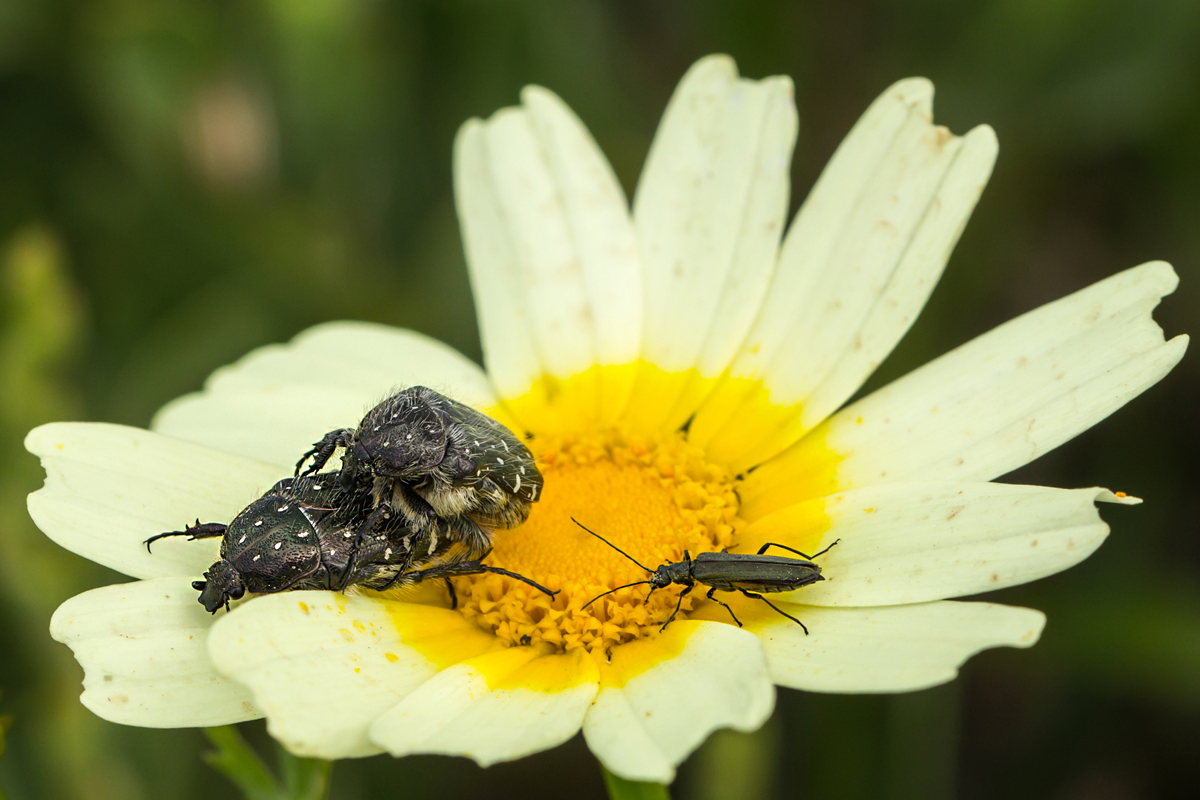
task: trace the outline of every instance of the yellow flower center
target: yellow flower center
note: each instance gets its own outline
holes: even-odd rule
[[[545,479],[545,488],[528,521],[517,529],[497,532],[493,551],[486,563],[521,574],[559,592],[553,599],[521,582],[494,574],[455,579],[460,608],[468,618],[512,644],[550,643],[559,653],[584,647],[597,658],[606,658],[612,647],[657,631],[674,612],[682,586],[675,585],[651,593],[649,584],[625,588],[589,604],[597,596],[613,588],[651,577],[645,570],[574,523],[574,518],[651,569],[691,553],[718,551],[732,545],[741,526],[734,476],[725,468],[704,461],[703,452],[675,435],[658,439],[628,436],[617,430],[584,436],[536,439],[530,444]],[[703,598],[698,595],[683,598],[679,619]]]

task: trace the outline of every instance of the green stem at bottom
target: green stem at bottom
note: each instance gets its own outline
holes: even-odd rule
[[[278,780],[260,756],[233,726],[206,728],[204,733],[217,749],[204,755],[205,760],[239,788],[247,800],[322,800],[327,796],[333,762],[299,758],[288,753],[282,747],[278,748],[283,780]]]
[[[656,783],[632,781],[616,776],[601,764],[601,769],[610,800],[671,800],[667,787]]]

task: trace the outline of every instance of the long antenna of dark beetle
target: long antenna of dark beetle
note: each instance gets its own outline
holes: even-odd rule
[[[621,589],[643,584],[652,583],[648,580],[644,580],[616,587],[597,596],[580,608],[585,609],[597,600],[605,596]]]
[[[593,531],[589,529],[573,517],[570,519],[582,529],[599,539],[615,550],[620,553],[646,571],[652,573],[656,571],[645,566],[624,551],[614,545],[606,539]]]

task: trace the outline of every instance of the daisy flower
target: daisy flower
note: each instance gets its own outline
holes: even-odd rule
[[[459,754],[485,765],[556,746],[580,731],[605,767],[626,779],[670,782],[679,763],[715,728],[755,729],[772,713],[776,685],[821,692],[900,692],[948,682],[967,658],[986,647],[1033,645],[1045,621],[1037,610],[949,599],[1028,582],[1069,567],[1093,552],[1108,534],[1095,503],[1137,501],[1100,488],[1069,490],[989,482],[1078,435],[1163,377],[1183,356],[1186,336],[1165,341],[1150,312],[1178,281],[1164,262],[1138,266],[1013,320],[843,409],[921,311],[990,173],[998,149],[993,131],[983,125],[960,137],[932,123],[932,86],[923,79],[902,80],[875,101],[845,139],[785,233],[790,160],[798,125],[789,78],[740,79],[730,58],[714,55],[693,65],[669,102],[631,206],[584,124],[550,91],[530,86],[518,106],[463,125],[454,148],[455,191],[482,337],[487,372],[447,347],[413,332],[348,321],[317,326],[284,345],[257,350],[158,412],[150,431],[108,424],[62,423],[37,428],[26,441],[48,472],[28,506],[39,528],[66,548],[139,580],[89,591],[62,604],[50,627],[85,667],[83,703],[105,719],[140,726],[209,726],[266,716],[271,734],[297,754],[333,759],[387,752]],[[440,584],[395,593],[299,591],[249,598],[211,617],[189,585],[216,559],[217,541],[163,541],[149,554],[142,540],[191,520],[228,520],[291,469],[310,443],[332,427],[351,426],[394,387],[423,384],[473,405],[525,435],[545,477],[545,490],[526,525],[497,533],[489,562],[561,590],[553,599],[498,574],[457,578],[457,610]],[[812,554],[840,540],[820,561],[826,581],[771,598],[811,634],[758,600],[721,593],[743,624],[698,591],[684,598],[678,619],[661,631],[683,588],[628,587],[587,605],[598,594],[648,574],[571,522],[574,517],[650,567],[708,551],[754,552],[770,541]]]

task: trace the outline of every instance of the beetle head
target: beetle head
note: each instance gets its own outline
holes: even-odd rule
[[[648,581],[654,589],[661,589],[666,587],[674,582],[674,576],[671,570],[671,564],[664,564],[656,569],[651,576]]]
[[[240,575],[232,564],[225,559],[213,564],[204,575],[205,580],[192,582],[192,588],[201,592],[199,601],[207,611],[214,614],[223,605],[229,611],[229,601],[241,598],[246,593]]]
[[[428,418],[423,414],[417,418],[382,427],[377,433],[373,431],[359,439],[353,450],[353,458],[358,464],[368,467],[372,474],[393,478],[410,479],[425,475],[438,467],[445,457],[447,442],[445,429],[439,420]]]

